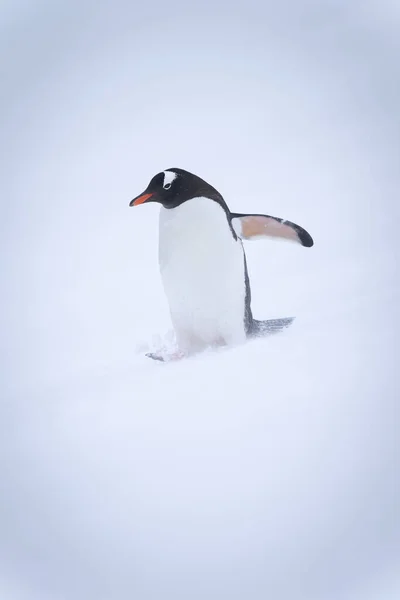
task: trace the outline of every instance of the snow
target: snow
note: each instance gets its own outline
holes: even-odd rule
[[[3,229],[2,398],[0,405],[0,597],[9,600],[157,600],[162,599],[391,600],[399,595],[398,324],[398,136],[398,74],[395,57],[399,39],[392,21],[373,22],[360,4],[318,12],[313,2],[287,3],[285,9],[260,4],[262,19],[235,6],[227,22],[223,12],[191,14],[188,6],[172,19],[162,6],[106,8],[105,3],[95,13],[73,2],[60,13],[41,6],[36,15],[14,16],[0,40],[11,49],[11,60],[5,66],[5,95],[2,130]],[[129,201],[144,189],[154,173],[175,166],[193,171],[219,189],[233,211],[271,214],[301,224],[314,237],[314,248],[267,240],[246,243],[255,319],[296,316],[294,324],[280,335],[168,365],[152,362],[143,355],[147,347],[157,345],[171,326],[158,272],[157,249],[158,208],[153,205],[128,208]],[[207,47],[193,30],[201,32],[207,24]],[[319,14],[318,27],[307,27]]]

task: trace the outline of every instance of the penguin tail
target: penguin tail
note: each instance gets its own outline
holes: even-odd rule
[[[267,320],[262,320],[262,321],[253,319],[250,331],[250,337],[262,337],[281,332],[283,330],[290,326],[294,322],[295,317],[286,317],[288,318],[283,318]]]

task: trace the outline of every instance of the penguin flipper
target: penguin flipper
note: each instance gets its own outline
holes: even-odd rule
[[[247,240],[259,239],[263,237],[268,237],[284,239],[296,242],[306,247],[312,247],[314,243],[310,234],[304,229],[298,225],[290,221],[272,216],[259,214],[250,214],[230,213],[232,227],[240,238]]]
[[[273,334],[278,333],[290,326],[294,322],[295,317],[289,317],[287,318],[281,318],[277,319],[265,320],[261,321],[253,319],[251,328],[250,333],[250,337],[262,337]]]

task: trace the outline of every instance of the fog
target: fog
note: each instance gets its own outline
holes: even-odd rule
[[[399,596],[399,454],[398,425],[399,243],[398,239],[400,171],[400,10],[389,2],[298,1],[195,4],[72,2],[68,4],[3,2],[0,11],[1,80],[2,298],[1,324],[2,388],[0,411],[0,596],[9,600],[241,599],[258,600],[391,600]],[[177,166],[198,174],[220,190],[232,211],[265,213],[292,220],[309,230],[315,241],[314,248],[267,241],[248,242],[246,246],[255,318],[296,316],[295,324],[281,335],[169,365],[153,364],[143,353],[159,344],[172,327],[157,268],[158,208],[154,205],[129,209],[128,202],[145,188],[154,173]]]

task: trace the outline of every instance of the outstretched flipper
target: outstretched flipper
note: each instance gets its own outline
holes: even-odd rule
[[[250,240],[259,239],[263,237],[269,237],[285,239],[291,241],[297,242],[306,247],[312,247],[314,242],[310,234],[304,229],[291,221],[267,215],[231,213],[231,220],[232,226],[239,237],[246,240]]]
[[[294,322],[295,317],[290,317],[286,318],[281,318],[277,319],[265,320],[261,321],[253,319],[251,329],[249,335],[251,337],[262,337],[278,333],[290,326]]]

